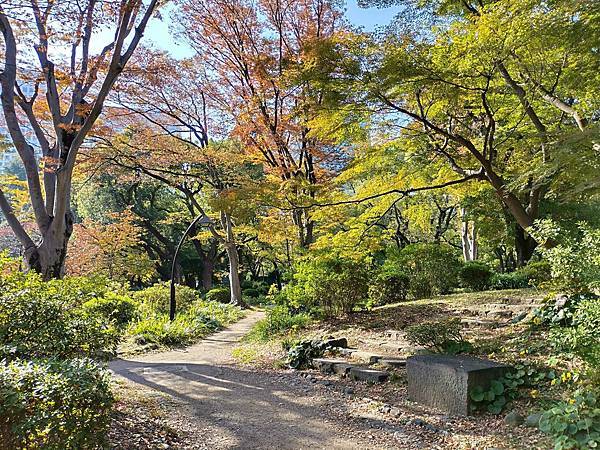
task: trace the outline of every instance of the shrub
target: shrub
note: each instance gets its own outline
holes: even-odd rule
[[[406,300],[408,292],[410,280],[409,276],[403,273],[384,272],[386,271],[380,273],[369,287],[369,299],[373,305],[381,305],[398,302]]]
[[[283,290],[282,295],[288,305],[295,308],[304,307],[308,309],[321,308],[325,316],[331,316],[341,313],[350,313],[358,306],[366,301],[368,296],[368,279],[369,275],[366,265],[346,258],[329,255],[315,256],[310,260],[306,260],[298,264],[291,284]]]
[[[150,312],[163,313],[169,312],[170,306],[170,285],[167,281],[162,283],[158,283],[148,288],[134,293],[133,298],[139,302],[142,306]],[[176,305],[177,311],[186,311],[193,303],[199,299],[198,293],[193,289],[187,286],[181,285],[176,285]]]
[[[292,314],[287,307],[280,305],[267,311],[266,317],[258,322],[253,328],[248,338],[263,341],[267,341],[277,335],[304,328],[309,324],[311,320],[309,315],[305,313],[296,314]]]
[[[591,297],[573,296],[576,297],[564,306],[569,308],[565,316],[567,320],[568,327],[554,327],[551,332],[550,337],[554,346],[561,351],[570,353],[578,356],[591,365],[596,371],[600,364],[600,299],[595,296]],[[556,322],[564,324],[566,322]]]
[[[256,289],[252,288],[248,288],[243,290],[243,297],[246,298],[246,297],[253,298],[257,298],[261,296],[260,292]]]
[[[454,318],[433,322],[426,322],[408,327],[407,326],[406,333],[407,340],[413,344],[419,345],[436,352],[442,353],[455,354],[465,352],[472,350],[472,345],[464,339],[461,332],[462,330],[460,319]]]
[[[563,230],[550,220],[539,220],[531,231],[536,239],[541,242],[547,239],[552,239],[559,244],[547,249],[539,248],[543,255],[550,265],[553,287],[560,291],[565,291],[569,293],[586,293],[593,292],[600,287],[600,228],[592,228],[584,223],[579,223],[577,233],[570,233]]]
[[[110,377],[98,364],[88,359],[76,359],[64,361],[52,360],[22,361],[0,362],[0,436],[2,436],[2,448],[16,448],[74,449],[102,447],[106,445],[105,434],[110,421],[110,413],[113,400],[109,389]]]
[[[210,290],[206,293],[205,298],[207,301],[211,301],[223,303],[229,303],[231,299],[231,295],[229,287],[217,287]]]
[[[531,262],[522,268],[518,269],[517,273],[521,274],[528,279],[528,285],[536,287],[541,287],[551,279],[551,268],[549,262],[545,261],[539,261],[535,262]]]
[[[525,288],[529,286],[527,276],[519,272],[512,272],[508,273],[498,273],[493,275],[491,281],[491,287],[498,290],[511,289],[520,289]]]
[[[458,286],[458,273],[461,263],[454,250],[449,246],[442,244],[411,244],[398,251],[391,251],[383,267],[389,270],[393,268],[395,272],[405,273],[410,277],[409,294],[414,298],[422,298],[440,294],[447,294]]]
[[[600,446],[600,406],[594,393],[577,390],[569,400],[557,403],[554,407],[544,412],[540,420],[539,426],[540,430],[554,437],[556,450],[571,449],[588,449]]]
[[[0,295],[0,358],[12,359],[19,358],[42,358],[47,357],[68,358],[83,356],[103,358],[115,352],[118,339],[118,334],[103,317],[85,311],[81,308],[74,308],[68,304],[70,299],[65,299],[44,288],[44,283],[37,286],[31,286],[19,292]]]
[[[111,293],[107,293],[105,297],[92,299],[83,304],[83,308],[90,313],[100,315],[116,325],[121,326],[125,325],[133,320],[137,316],[139,304],[127,296]]]
[[[139,344],[153,343],[162,346],[178,346],[191,343],[224,326],[237,320],[243,316],[241,309],[235,306],[205,301],[196,301],[185,311],[177,314],[174,321],[170,321],[167,313],[157,314],[132,323],[126,332]]]
[[[473,291],[479,291],[487,289],[490,285],[493,272],[486,264],[476,261],[469,261],[460,268],[459,275],[461,286]]]

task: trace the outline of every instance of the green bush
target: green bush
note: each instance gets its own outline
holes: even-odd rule
[[[593,367],[592,371],[600,369],[600,298],[593,296],[584,297],[579,295],[569,297],[570,303],[566,303],[563,311],[568,308],[567,312],[564,317],[567,322],[553,322],[559,324],[565,324],[569,325],[565,327],[556,327],[552,328],[550,335],[551,342],[558,350],[578,356]]]
[[[43,283],[38,286],[32,285],[16,293],[3,293],[0,297],[0,358],[12,359],[19,358],[43,358],[47,357],[68,358],[83,356],[98,358],[105,358],[115,352],[119,334],[103,317],[87,312],[81,308],[75,308],[70,305],[70,298],[66,299],[45,288]]]
[[[369,273],[366,264],[345,258],[328,255],[314,255],[310,260],[306,260],[296,265],[296,271],[293,276],[292,283],[285,287],[281,295],[287,305],[296,308],[304,308],[308,310],[320,308],[325,316],[330,317],[342,313],[351,313],[355,307],[366,303],[368,296],[368,283]]]
[[[476,261],[468,261],[460,269],[459,274],[459,278],[461,286],[473,291],[481,291],[489,288],[493,272],[486,264]]]
[[[529,282],[527,276],[519,272],[511,272],[509,273],[498,273],[493,275],[491,281],[491,287],[496,290],[513,289],[520,289],[529,287]]]
[[[142,307],[150,312],[163,313],[169,312],[170,306],[170,285],[167,281],[162,283],[158,283],[148,288],[134,293],[133,298],[140,303]],[[181,285],[176,285],[176,307],[177,311],[186,311],[193,303],[199,299],[198,293],[193,289],[187,286]]]
[[[458,286],[458,274],[461,262],[456,253],[450,246],[442,244],[411,244],[400,250],[390,251],[384,267],[397,272],[406,274],[410,277],[409,294],[414,298],[420,298],[449,293]]]
[[[450,354],[455,354],[469,351],[473,348],[471,344],[462,337],[462,326],[459,318],[452,318],[439,321],[431,322],[426,322],[419,324],[410,326],[406,328],[406,338],[411,344],[419,345],[436,352]]]
[[[592,393],[579,390],[567,401],[558,403],[553,407],[543,413],[539,425],[540,430],[553,436],[556,450],[577,449],[588,449],[600,447],[600,405],[596,396]]]
[[[278,335],[304,328],[310,323],[311,319],[307,313],[292,314],[286,306],[280,305],[267,311],[266,317],[255,324],[248,338],[260,341],[267,341]]]
[[[50,360],[0,362],[0,432],[2,448],[39,448],[60,450],[67,449],[97,448],[106,446],[106,430],[110,423],[110,415],[113,399],[109,389],[110,379],[109,374],[96,363],[88,359],[75,359],[66,361]]]
[[[210,290],[206,293],[205,298],[207,301],[211,301],[223,303],[229,303],[231,299],[231,290],[227,287],[217,287]]]
[[[83,309],[93,314],[100,315],[105,318],[110,322],[118,326],[123,326],[127,324],[137,317],[139,304],[129,297],[107,292],[104,297],[92,299],[83,304]]]
[[[248,289],[244,289],[242,292],[244,298],[257,298],[261,296],[260,292],[256,289],[252,288],[246,288]]]
[[[406,300],[408,293],[410,281],[409,276],[403,273],[396,273],[383,271],[377,275],[368,290],[370,302],[374,305],[381,305],[399,302]]]
[[[174,321],[170,321],[167,313],[161,313],[146,317],[131,324],[127,330],[127,335],[132,337],[139,344],[156,344],[160,346],[179,346],[191,343],[243,317],[243,313],[239,307],[215,302],[200,301],[195,302],[185,311],[177,314]]]
[[[528,279],[528,285],[536,287],[541,287],[548,282],[551,278],[551,270],[550,263],[546,261],[538,261],[536,262],[531,262],[525,266],[517,270],[517,274],[518,273],[522,275]]]

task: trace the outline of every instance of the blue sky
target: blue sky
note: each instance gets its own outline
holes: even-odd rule
[[[346,16],[351,23],[357,26],[363,27],[367,31],[372,31],[377,27],[389,24],[394,17],[399,11],[401,7],[394,7],[381,9],[373,8],[365,9],[357,7],[356,0],[348,0],[346,6]],[[169,32],[168,20],[165,19],[161,21],[157,20],[151,21],[145,34],[145,43],[152,42],[156,48],[169,51],[174,56],[180,58],[191,56],[190,50],[184,45],[180,45]],[[163,18],[169,15],[164,13]]]

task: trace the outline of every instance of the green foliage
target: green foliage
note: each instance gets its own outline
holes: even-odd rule
[[[490,285],[492,274],[492,270],[486,264],[476,261],[468,261],[460,268],[459,279],[462,286],[473,291],[479,291],[487,289]]]
[[[223,303],[229,303],[231,299],[231,295],[229,287],[217,287],[210,290],[206,293],[205,297],[207,301],[213,301]]]
[[[257,298],[261,296],[260,292],[256,289],[252,288],[247,288],[242,291],[244,299],[245,298],[247,297],[252,298]]]
[[[98,448],[106,445],[106,430],[110,423],[110,413],[113,400],[109,387],[110,383],[110,376],[99,364],[88,359],[77,359],[62,361],[50,359],[44,360],[0,362],[0,436],[2,436],[2,448],[32,448],[60,450],[67,449]]]
[[[529,285],[536,287],[542,287],[551,280],[551,267],[549,261],[537,261],[535,262],[531,262],[526,265],[518,270],[518,274],[519,273],[525,276],[528,280]]]
[[[581,294],[567,295],[562,294],[555,297],[551,296],[547,297],[543,305],[534,311],[535,318],[533,323],[544,325],[558,325],[567,327],[573,325],[573,317],[580,302],[588,298],[597,301],[597,297],[591,294],[583,295]]]
[[[155,344],[161,346],[179,346],[192,343],[224,326],[234,322],[243,317],[243,313],[239,307],[215,302],[199,300],[193,303],[184,311],[179,312],[176,316],[174,321],[170,321],[167,313],[157,312],[152,315],[144,317],[140,320],[131,324],[127,330],[127,335],[132,337],[137,344]]]
[[[410,280],[409,285],[409,294],[415,298],[429,297],[433,295],[450,293],[458,284],[458,274],[461,263],[453,249],[445,244],[411,244],[398,251],[390,251],[385,264],[388,267],[393,267],[399,272],[407,274]]]
[[[350,259],[328,255],[323,256],[315,255],[311,258],[296,265],[292,283],[283,290],[282,295],[290,306],[294,307],[321,308],[326,316],[333,316],[340,313],[350,313],[358,306],[366,301],[368,293],[368,271],[365,264]]]
[[[578,389],[568,401],[560,402],[542,414],[539,426],[540,430],[554,437],[554,450],[583,449],[597,448],[600,444],[600,408],[597,397],[591,392],[586,392]]]
[[[470,392],[470,397],[473,403],[474,408],[478,410],[484,409],[493,414],[500,414],[509,401],[516,399],[520,396],[520,389],[526,387],[536,387],[543,382],[555,379],[556,375],[553,370],[545,371],[526,362],[514,363],[514,370],[508,372],[502,377],[491,381],[489,388],[486,390],[479,386],[474,387]]]
[[[537,221],[533,232],[537,239],[544,240],[550,239],[555,240],[559,243],[551,248],[541,250],[551,268],[552,284],[557,290],[573,293],[586,293],[593,292],[600,287],[600,228],[593,228],[584,223],[579,223],[577,232],[573,233],[568,232],[549,220]]]
[[[250,339],[261,341],[267,341],[278,335],[299,330],[306,327],[311,321],[310,315],[304,313],[292,314],[286,306],[279,305],[267,311],[266,317],[258,322],[253,328],[249,336]]]
[[[527,276],[525,274],[518,272],[511,272],[507,273],[497,273],[492,276],[491,281],[491,288],[501,290],[508,289],[520,289],[528,287],[529,283]]]
[[[567,323],[571,326],[563,327],[552,327],[550,335],[550,340],[554,347],[560,351],[575,355],[579,357],[592,366],[592,370],[598,370],[600,367],[600,298],[593,296],[581,297],[565,306],[559,313],[563,319],[560,323]]]
[[[427,322],[407,327],[405,331],[407,340],[413,344],[419,345],[440,353],[453,354],[468,352],[472,350],[473,346],[463,338],[461,331],[462,326],[459,318],[452,318],[433,322]]]
[[[62,295],[42,282],[28,283],[29,276],[27,275],[20,291],[1,293],[0,298],[0,357],[9,359],[20,358],[39,358],[48,357],[69,358],[83,356],[103,358],[114,353],[118,339],[118,334],[103,317],[89,312],[84,309],[72,306],[73,299]],[[55,286],[60,283],[56,281],[51,284]]]
[[[83,309],[94,315],[99,315],[107,319],[109,322],[121,327],[127,324],[137,317],[139,304],[129,297],[113,293],[106,293],[104,297],[91,299],[83,304]]]
[[[140,291],[134,293],[133,298],[140,303],[142,308],[152,312],[167,313],[170,308],[170,286],[168,282],[159,283]],[[176,285],[176,307],[177,311],[185,311],[196,301],[200,298],[197,292],[193,289],[183,285]]]
[[[323,341],[319,339],[314,339],[312,340],[304,340],[290,347],[287,356],[287,361],[290,368],[299,370],[306,368],[310,365],[312,359],[322,357],[327,350],[332,348],[328,343],[328,341]]]
[[[410,280],[409,276],[403,273],[395,273],[383,270],[379,273],[370,285],[368,292],[370,303],[376,306],[399,302],[406,300],[408,292]]]

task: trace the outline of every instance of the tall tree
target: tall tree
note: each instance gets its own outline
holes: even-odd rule
[[[45,278],[62,277],[68,242],[74,225],[71,209],[72,176],[78,153],[102,112],[106,100],[115,82],[131,58],[159,1],[125,0],[117,2],[104,2],[96,0],[68,1],[6,0],[0,6],[0,32],[3,38],[4,62],[0,76],[2,111],[12,142],[18,153],[26,173],[30,201],[41,240],[36,243],[15,215],[12,207],[4,192],[0,190],[0,207],[9,225],[25,249],[25,260],[28,267],[41,273]],[[92,52],[97,40],[106,30],[113,35],[110,41],[97,53]],[[27,141],[25,127],[34,131],[35,145]],[[36,154],[36,147],[41,151],[43,164],[41,173]],[[28,61],[37,60],[37,66],[31,67]],[[34,93],[26,95],[29,86]]]

